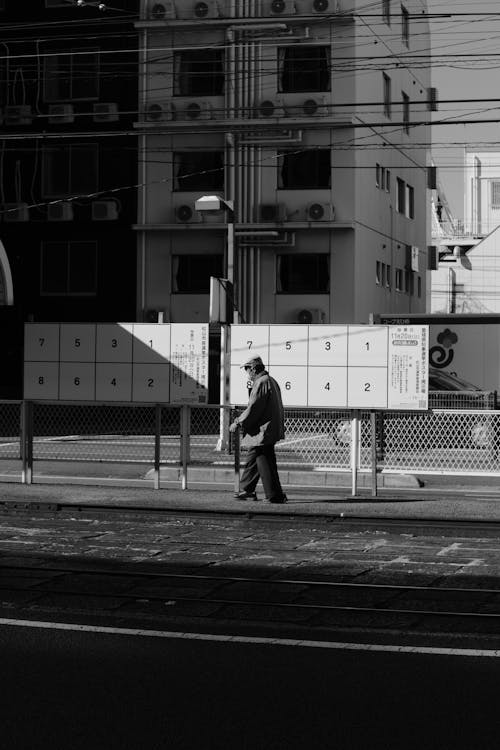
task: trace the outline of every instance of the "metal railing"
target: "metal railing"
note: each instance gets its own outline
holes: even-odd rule
[[[181,488],[187,488],[189,468],[208,467],[224,469],[230,481],[234,470],[239,476],[235,458],[245,460],[245,444],[240,447],[235,435],[228,436],[222,451],[220,443],[221,406],[179,406],[140,404],[0,401],[0,473],[3,479],[33,482],[37,473],[51,474],[46,468],[52,462],[67,463],[71,468],[68,478],[91,475],[111,475],[113,468],[126,464],[137,467],[138,481],[147,477],[156,489],[162,485],[161,469],[174,466]],[[360,412],[356,414],[358,435],[353,446],[353,412],[339,410],[286,408],[286,438],[276,445],[279,464],[282,468],[337,472],[367,472],[439,474],[500,475],[500,411],[488,409],[431,409],[427,412]],[[78,469],[85,462],[93,468]]]

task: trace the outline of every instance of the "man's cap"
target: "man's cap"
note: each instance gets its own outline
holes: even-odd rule
[[[248,367],[253,367],[257,365],[261,365],[262,367],[264,366],[262,358],[259,356],[254,356],[250,358],[239,368],[242,369]]]

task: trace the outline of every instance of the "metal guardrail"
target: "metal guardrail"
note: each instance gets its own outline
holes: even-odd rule
[[[12,470],[6,475],[31,484],[38,466],[50,462],[86,463],[111,465],[134,464],[144,466],[156,489],[161,485],[160,469],[166,466],[177,467],[180,486],[187,489],[189,468],[199,466],[234,470],[235,455],[239,458],[240,448],[235,435],[220,437],[222,406],[179,406],[140,404],[0,401],[0,474],[2,466],[17,467],[17,474]],[[279,465],[291,469],[310,469],[349,473],[355,468],[365,472],[489,475],[500,475],[500,411],[485,408],[481,409],[432,409],[427,412],[358,412],[359,433],[353,454],[352,412],[323,409],[285,409],[286,439],[276,445]],[[244,443],[241,447],[241,460],[245,455]],[[78,477],[78,469],[72,469],[73,475]]]

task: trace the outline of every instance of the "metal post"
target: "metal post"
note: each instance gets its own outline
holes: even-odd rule
[[[156,403],[155,410],[155,433],[154,456],[154,489],[160,489],[160,472],[161,450],[161,405]]]
[[[351,494],[353,497],[357,495],[357,482],[358,478],[357,474],[358,466],[359,438],[359,413],[356,409],[351,412],[351,460],[352,482],[352,489]]]
[[[27,484],[32,484],[33,480],[33,404],[29,401],[23,401],[22,406],[21,423],[22,427],[21,432],[21,445],[22,467],[22,483]]]
[[[185,491],[188,487],[188,471],[189,449],[190,415],[190,407],[184,404],[181,408],[180,420],[181,418],[181,488]]]
[[[377,416],[375,412],[371,410],[370,415],[371,439],[371,493],[372,497],[377,497],[377,458],[378,454],[377,447]]]
[[[240,444],[241,436],[240,429],[238,429],[233,433],[234,447],[234,490],[235,494],[239,493],[240,489]]]
[[[219,436],[216,448],[217,451],[227,450],[228,446],[229,422],[229,377],[230,379],[229,366],[230,336],[230,327],[226,324],[221,324],[221,333],[220,376],[220,419]]]

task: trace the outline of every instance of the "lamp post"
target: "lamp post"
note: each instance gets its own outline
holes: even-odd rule
[[[225,211],[227,216],[226,224],[227,228],[225,262],[225,274],[228,284],[227,294],[231,294],[230,305],[232,312],[230,319],[221,323],[220,388],[220,402],[222,407],[220,415],[220,429],[217,450],[221,451],[227,449],[228,441],[230,416],[229,411],[230,395],[229,391],[230,381],[229,355],[230,349],[230,329],[229,322],[238,322],[238,312],[236,306],[234,228],[234,202],[215,195],[206,195],[196,200],[194,208],[198,211]]]

